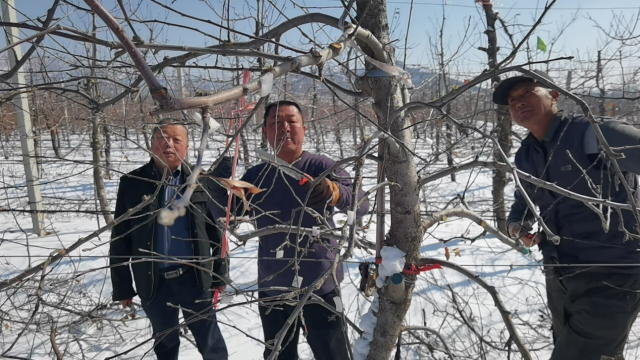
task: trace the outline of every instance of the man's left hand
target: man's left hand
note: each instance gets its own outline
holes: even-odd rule
[[[226,289],[226,285],[222,286],[221,286],[213,288],[214,292],[212,299],[212,304],[214,305],[214,309],[218,304],[222,296],[222,295]]]

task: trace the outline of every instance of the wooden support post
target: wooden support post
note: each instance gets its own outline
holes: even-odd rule
[[[23,162],[27,187],[28,197],[32,220],[33,234],[40,236],[45,236],[44,225],[44,218],[42,201],[33,135],[29,106],[28,100],[26,94],[21,94],[14,97],[13,102],[16,109],[16,114],[21,144]],[[2,18],[4,22],[18,23],[17,19],[14,0],[0,0],[2,11]],[[8,51],[9,64],[9,68],[13,68],[22,56],[21,48],[19,44]],[[6,31],[7,45],[19,41],[19,33],[17,27],[5,27]],[[11,81],[11,85],[17,87],[23,87],[25,84],[24,72],[20,70],[14,74]]]

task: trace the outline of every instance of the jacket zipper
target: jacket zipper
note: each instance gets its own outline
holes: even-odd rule
[[[151,302],[155,296],[154,287],[155,280],[154,275],[156,263],[157,262],[153,261],[151,263],[151,294],[149,302]],[[156,241],[155,236],[155,232],[157,225],[157,219],[153,224],[152,229],[151,244],[151,248],[150,250],[155,253],[156,251],[155,247]],[[157,211],[159,207],[159,200],[157,196],[156,197],[155,201],[155,205],[156,211]],[[159,186],[163,186],[161,185],[156,185]],[[156,175],[156,179],[157,181],[157,177]]]
[[[194,220],[192,214],[190,210],[186,210],[189,218],[189,233],[192,238],[191,240],[190,238],[190,243],[192,251],[194,263],[198,263],[199,266],[201,264],[196,260],[198,255],[200,254],[196,254],[194,243],[193,234],[193,227]],[[199,285],[201,283],[198,269],[194,268],[196,276],[196,280]],[[199,233],[195,236],[195,240],[199,242]]]

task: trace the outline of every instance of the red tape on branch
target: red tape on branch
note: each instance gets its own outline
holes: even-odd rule
[[[438,264],[424,265],[420,265],[422,266],[418,267],[414,264],[411,264],[409,268],[406,268],[403,270],[403,274],[408,275],[417,275],[423,272],[429,271],[435,269],[441,269],[442,267]]]

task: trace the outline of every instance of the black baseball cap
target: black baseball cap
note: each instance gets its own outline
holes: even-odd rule
[[[508,97],[511,90],[517,85],[524,82],[536,82],[537,80],[533,78],[528,75],[521,75],[508,78],[500,82],[493,94],[493,102],[499,105],[508,105]],[[554,82],[546,72],[539,70],[533,70],[533,72],[542,77],[553,84]]]

